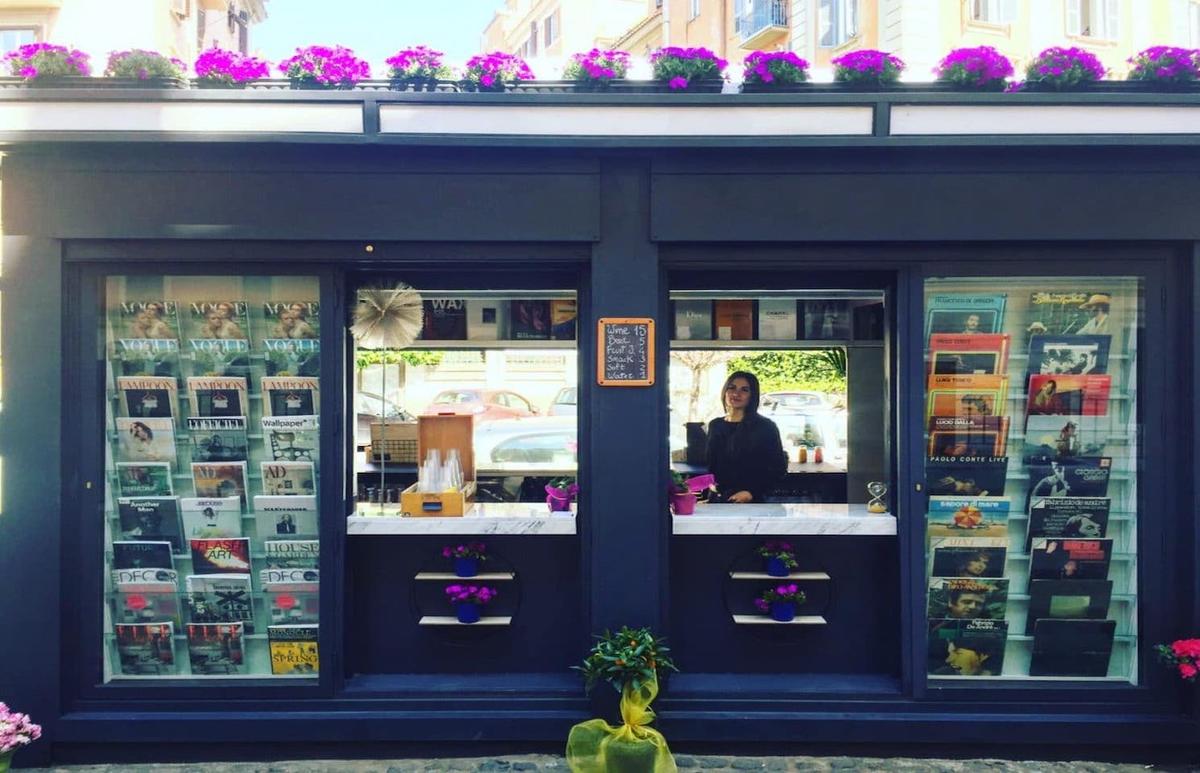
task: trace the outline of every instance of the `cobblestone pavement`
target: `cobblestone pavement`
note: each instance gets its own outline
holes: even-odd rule
[[[676,754],[676,763],[684,773],[707,773],[719,771],[750,771],[757,770],[804,773],[843,773],[883,771],[899,771],[905,773],[971,773],[978,770],[993,773],[1142,773],[1147,770],[1200,771],[1200,766],[1172,765],[1113,764],[1092,762],[1023,762],[988,759],[949,760],[929,759],[834,757],[755,757]],[[229,763],[86,765],[25,769],[69,773],[412,773],[452,771],[477,771],[483,773],[508,773],[512,771],[570,771],[563,758],[549,755],[523,755],[499,757],[336,761],[280,761],[269,763]]]

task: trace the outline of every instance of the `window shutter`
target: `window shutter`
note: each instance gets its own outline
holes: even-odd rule
[[[1082,10],[1081,5],[1084,0],[1065,0],[1066,10],[1066,28],[1067,34],[1074,35],[1082,35]]]
[[[859,0],[845,0],[846,10],[846,34],[842,42],[858,34],[859,29],[858,10]]]
[[[1120,35],[1120,26],[1119,22],[1120,14],[1120,4],[1119,0],[1104,0],[1104,37],[1111,39],[1119,39]]]

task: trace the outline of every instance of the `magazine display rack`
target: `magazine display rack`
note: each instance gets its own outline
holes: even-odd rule
[[[1138,683],[1137,544],[1138,486],[1137,354],[1142,289],[1137,278],[1123,277],[935,278],[926,281],[926,432],[928,673],[931,682],[960,679],[1083,679]]]
[[[315,678],[318,672],[319,576],[319,422],[320,324],[319,287],[316,277],[267,277],[109,275],[101,339],[107,372],[106,467],[104,679]]]

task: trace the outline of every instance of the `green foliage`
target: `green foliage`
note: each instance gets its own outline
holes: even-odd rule
[[[738,370],[748,371],[757,375],[763,393],[775,391],[800,390],[844,394],[846,390],[846,355],[843,348],[822,350],[780,351],[749,351],[731,359],[726,366],[728,374]]]
[[[596,637],[596,641],[582,666],[571,666],[575,670],[580,671],[586,680],[586,688],[589,692],[597,682],[606,681],[619,693],[628,683],[636,692],[647,681],[656,675],[660,683],[666,671],[678,671],[669,654],[669,648],[665,646],[663,638],[654,636],[648,627],[634,629],[623,627],[614,634],[608,631]]]
[[[690,489],[688,485],[689,476],[681,472],[671,471],[670,473],[672,480],[673,488],[676,493],[690,493]]]
[[[356,354],[356,369],[362,370],[371,365],[405,363],[411,366],[424,366],[435,367],[441,363],[445,352],[435,351],[413,350],[389,350],[383,349],[377,350],[359,349]]]

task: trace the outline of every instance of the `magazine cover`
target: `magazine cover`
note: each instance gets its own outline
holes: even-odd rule
[[[141,300],[121,302],[118,307],[117,338],[146,339],[179,339],[179,315],[177,302],[168,300]]]
[[[423,301],[423,320],[422,339],[436,341],[467,340],[466,300],[460,299],[434,299]]]
[[[186,579],[191,621],[198,623],[240,622],[245,624],[247,634],[254,634],[254,613],[251,574],[224,573],[219,574],[189,575]]]
[[[981,456],[933,456],[926,459],[926,484],[929,495],[974,496],[1003,496],[1005,492],[1009,457]]]
[[[266,566],[272,569],[280,569],[301,568],[316,569],[319,565],[319,540],[291,540],[269,539],[264,541],[264,546]]]
[[[1006,454],[1009,425],[1009,417],[973,416],[934,416],[929,418],[929,436],[928,453],[931,458],[944,457],[1002,457]]]
[[[235,497],[239,498],[243,508],[247,508],[246,462],[211,463],[193,463],[191,467],[196,497],[209,499]]]
[[[548,339],[550,334],[549,302],[545,300],[534,300],[514,300],[510,302],[511,326],[512,339],[517,340],[533,340]]]
[[[251,568],[249,545],[249,538],[241,538],[198,538],[190,540],[193,570],[196,575],[217,574],[250,574]]]
[[[169,462],[142,462],[138,463],[115,463],[120,497],[170,497],[173,493],[172,477]]]
[[[316,496],[254,496],[254,505],[258,534],[261,538],[300,537],[315,537],[319,534]]]
[[[1048,415],[1107,416],[1111,379],[1110,375],[1059,375],[1037,374],[1030,376],[1027,409],[1027,416]]]
[[[181,623],[179,597],[176,582],[157,582],[153,583],[116,583],[113,599],[114,622],[125,624],[156,623],[171,623],[178,627]],[[156,570],[120,570],[124,572],[157,572],[175,575],[174,571],[160,569]]]
[[[1107,495],[1112,460],[1107,457],[1094,458],[1083,458],[1061,461],[1034,461],[1029,464],[1030,486],[1027,494],[1026,511],[1032,503],[1047,497],[1103,497]]]
[[[263,303],[263,317],[266,328],[260,339],[318,339],[320,326],[319,317],[320,308],[319,301],[269,301]]]
[[[927,520],[927,533],[928,537],[957,537],[998,538],[1007,536],[1010,503],[1008,499],[1000,497],[962,497],[930,496]]]
[[[1007,371],[1010,342],[1010,336],[1006,334],[978,334],[974,335],[937,333],[930,336],[928,361],[930,374],[979,375],[1004,375]]]
[[[315,496],[316,490],[314,464],[310,462],[271,461],[260,463],[264,496]]]
[[[223,498],[182,498],[180,502],[185,539],[200,538],[242,537],[242,509],[239,497],[225,497]]]
[[[1107,676],[1115,636],[1116,620],[1064,620],[1044,619],[1036,621],[1030,664],[1030,676],[1056,676],[1101,677]]]
[[[799,305],[803,315],[803,331],[805,340],[841,340],[850,338],[850,310],[848,300],[803,300]]]
[[[298,376],[317,377],[320,373],[320,341],[315,339],[265,339],[261,342],[265,357],[266,376]]]
[[[116,378],[121,400],[121,412],[125,417],[142,418],[170,418],[179,416],[178,401],[178,385],[176,379],[171,377],[122,377]]]
[[[184,544],[180,524],[178,498],[154,496],[150,497],[118,498],[118,511],[122,539],[128,541],[166,541],[170,543],[174,552],[182,553]]]
[[[998,578],[1004,576],[1007,543],[1007,538],[941,537],[931,537],[930,548],[932,553],[931,576],[938,577],[975,577]]]
[[[270,625],[268,629],[268,634],[272,668],[272,674],[298,674],[314,676],[318,674],[319,668],[318,639],[318,625]]]
[[[929,580],[929,592],[927,618],[932,619],[980,619],[1003,620],[1006,614],[1009,580],[1002,578],[946,578],[934,577]]]
[[[714,316],[718,340],[753,340],[753,300],[746,299],[714,300]]]
[[[179,342],[171,337],[162,339],[118,339],[116,343],[117,357],[121,364],[120,371],[122,376],[138,376],[178,378],[180,374],[179,365]]]
[[[319,421],[317,415],[309,416],[264,416],[261,421],[264,445],[272,459],[278,461],[306,461],[317,462],[319,455]]]
[[[1052,375],[1095,375],[1107,373],[1111,335],[1034,335],[1030,340],[1028,374],[1033,375],[1041,374]]]
[[[1111,499],[1104,497],[1048,497],[1035,500],[1029,510],[1029,522],[1026,543],[1027,552],[1036,538],[1061,539],[1065,538],[1086,539],[1102,538],[1106,536],[1111,504]]]
[[[1113,547],[1113,539],[1050,539],[1038,537],[1032,539],[1030,579],[1069,579],[1107,580]]]
[[[177,463],[174,422],[172,418],[165,417],[153,418],[139,418],[117,417],[115,423],[118,440],[118,460],[124,462],[166,462],[172,465]]]
[[[1103,619],[1107,617],[1112,591],[1112,582],[1108,580],[1069,579],[1065,580],[1031,580],[1029,587],[1029,607],[1025,635],[1033,635],[1036,621],[1046,619]]]
[[[170,541],[114,541],[112,545],[113,551],[113,570],[161,569],[174,570],[172,547]]]
[[[1107,448],[1109,422],[1107,417],[1089,416],[1034,415],[1027,418],[1022,458],[1027,462],[1071,461],[1084,457],[1103,457]]]
[[[263,377],[260,382],[263,395],[263,416],[310,416],[319,414],[320,403],[319,390],[319,379],[311,377]]]
[[[1064,335],[1068,334],[1085,335],[1108,334],[1112,332],[1109,328],[1108,318],[1112,295],[1105,292],[1082,291],[1066,292],[1032,292],[1030,303],[1027,331],[1030,335]]]
[[[260,580],[271,614],[271,624],[315,624],[319,622],[319,575],[316,570],[302,569],[267,569],[260,572]]]
[[[193,364],[192,371],[193,377],[238,377],[245,378],[249,377],[250,359],[250,350],[249,341],[245,339],[194,339],[188,339],[188,351]]]
[[[680,340],[713,340],[713,302],[709,300],[687,300],[673,300],[675,327],[675,339]]]
[[[1002,674],[1008,627],[1007,622],[1000,620],[972,619],[931,619],[929,623],[928,674],[938,676],[963,676],[978,677],[997,676]]]
[[[242,643],[243,639],[243,625],[238,623],[203,624],[188,623],[187,627],[188,649],[192,675],[233,674],[246,673]]]
[[[797,301],[792,298],[763,298],[758,301],[758,340],[769,341],[797,341]]]
[[[249,339],[248,305],[244,300],[217,300],[215,301],[197,301],[189,304],[191,331],[190,338],[203,339]]]
[[[551,338],[557,340],[575,340],[577,323],[578,309],[577,301],[573,299],[552,299],[550,304]]]
[[[476,299],[468,299],[466,303],[467,321],[467,340],[498,340],[507,336],[507,302],[500,300]]]
[[[178,573],[173,569],[153,567],[147,568],[134,568],[114,569],[111,574],[112,582],[117,589],[123,592],[164,592],[169,587],[173,593],[177,591]]]
[[[1007,414],[1008,375],[936,374],[929,377],[927,388],[927,417],[938,416],[1003,416]]]
[[[927,334],[996,334],[1002,332],[1007,295],[1003,294],[935,294],[927,299],[926,326]]]
[[[192,454],[192,462],[219,462],[246,461],[248,452],[246,416],[202,416],[187,418],[187,426],[193,447]]]
[[[173,636],[174,628],[172,622],[158,622],[139,624],[115,624],[114,628],[121,673],[128,675],[161,675],[176,674],[176,669]]]
[[[259,576],[262,587],[273,586],[275,591],[292,590],[304,590],[315,591],[315,587],[319,582],[319,571],[314,568],[298,568],[272,569],[260,570]]]
[[[191,377],[187,379],[190,405],[190,417],[243,417],[248,415],[248,398],[246,377]]]

